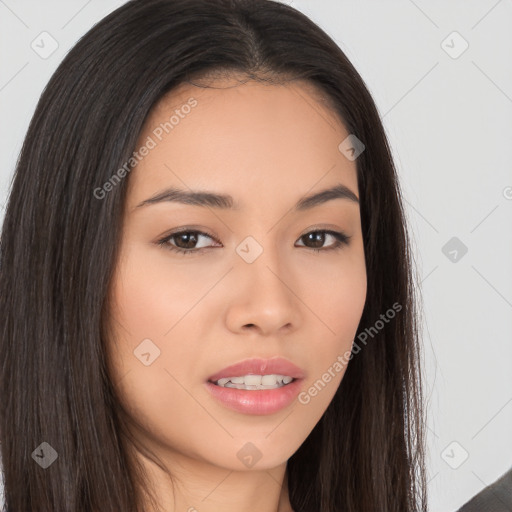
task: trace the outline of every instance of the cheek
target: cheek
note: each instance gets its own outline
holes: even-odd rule
[[[343,348],[350,345],[355,335],[359,324],[366,299],[367,287],[367,276],[362,243],[354,245],[351,249],[336,259],[323,265],[310,265],[304,281],[302,294],[306,299],[305,301],[320,321],[319,329],[325,333],[321,337],[330,351]]]
[[[158,339],[166,339],[165,335],[180,321],[197,300],[198,294],[202,289],[201,280],[204,276],[197,273],[193,274],[185,271],[183,266],[174,264],[166,256],[165,249],[157,249],[153,248],[149,251],[137,246],[123,248],[124,255],[118,267],[114,286],[112,290],[115,306],[115,316],[118,323],[125,327],[132,337],[141,339],[154,337]]]
[[[148,396],[158,395],[158,390],[173,388],[177,385],[170,375],[175,376],[180,382],[189,378],[194,370],[201,339],[195,324],[191,324],[187,315],[191,311],[201,295],[197,290],[201,290],[200,276],[195,276],[192,283],[190,273],[185,273],[180,265],[170,265],[164,254],[154,250],[149,251],[126,245],[123,249],[123,256],[118,265],[112,288],[113,308],[111,315],[111,322],[114,326],[115,338],[110,345],[112,353],[111,360],[115,362],[118,378],[130,371],[130,380],[141,384],[133,385],[129,392],[136,395],[140,389],[147,390]],[[145,363],[151,363],[145,366],[143,354],[147,354]]]
[[[114,328],[113,337],[109,344],[110,371],[118,399],[130,418],[130,426],[137,427],[138,433],[150,443],[155,440],[169,447],[180,446],[185,453],[189,447],[195,454],[190,438],[200,439],[206,429],[213,428],[208,416],[196,401],[191,398],[188,379],[193,375],[195,359],[200,348],[192,343],[196,338],[184,316],[197,299],[197,292],[192,286],[186,286],[185,277],[179,278],[179,268],[171,269],[134,248],[128,250],[125,246],[123,257],[118,266],[111,291],[114,307],[110,319]],[[149,365],[144,364],[143,353],[149,353]],[[146,345],[144,351],[138,349],[143,341]]]
[[[193,352],[195,348],[190,343],[178,344],[169,350],[173,335],[180,330],[179,320],[185,315],[189,301],[186,297],[193,293],[184,285],[150,255],[127,245],[123,247],[123,256],[119,262],[111,290],[112,303],[113,307],[110,316],[110,322],[113,326],[113,338],[109,344],[109,355],[115,380],[123,385],[122,394],[128,396],[130,405],[134,410],[147,408],[158,411],[162,405],[159,400],[166,400],[166,394],[161,391],[175,388],[171,375],[175,373],[176,360],[182,361],[183,373],[192,365]]]
[[[312,266],[304,283],[303,295],[307,298],[306,303],[316,315],[317,333],[311,347],[308,347],[309,357],[313,370],[308,379],[306,387],[315,386],[309,394],[311,408],[319,411],[327,407],[341,381],[349,363],[349,356],[366,301],[367,285],[367,276],[363,250],[361,244],[352,248],[351,252],[344,253],[335,264],[321,266]]]

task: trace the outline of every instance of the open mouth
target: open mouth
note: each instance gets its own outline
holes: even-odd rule
[[[268,375],[250,375],[235,377],[228,377],[219,379],[215,381],[208,381],[220,387],[244,390],[266,390],[277,389],[286,386],[296,380],[290,376],[274,374]]]
[[[221,404],[228,408],[244,414],[260,415],[273,414],[291,405],[301,390],[303,378],[296,378],[280,374],[272,374],[270,375],[250,375],[209,379],[205,383],[207,391]]]

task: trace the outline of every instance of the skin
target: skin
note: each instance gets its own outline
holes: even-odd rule
[[[345,369],[339,372],[306,406],[295,400],[289,407],[269,415],[250,415],[234,412],[215,401],[204,387],[208,377],[227,366],[252,357],[284,356],[306,372],[302,390],[307,390],[342,354],[351,349],[366,299],[366,275],[359,203],[345,199],[331,200],[304,212],[290,211],[301,197],[341,183],[359,196],[355,161],[348,160],[337,147],[349,134],[308,82],[298,81],[277,85],[217,79],[212,89],[183,84],[162,99],[149,115],[136,147],[142,146],[154,129],[192,96],[199,102],[130,173],[119,257],[111,287],[113,305],[109,318],[115,334],[109,342],[111,376],[135,439],[141,448],[136,454],[148,473],[161,510],[199,512],[289,512],[286,463],[317,424],[341,382]],[[232,195],[242,208],[236,211],[165,202],[136,208],[138,204],[170,186],[186,189],[204,189]],[[192,225],[194,229],[211,233],[216,239],[198,236],[196,245],[179,236],[166,243],[183,248],[199,248],[199,252],[183,256],[157,243],[176,229]],[[251,265],[239,256],[235,248],[248,236],[252,236],[264,250]],[[329,233],[320,241],[303,236],[317,229],[330,229],[350,235],[349,244],[327,252],[336,241]],[[133,353],[142,340],[150,338],[161,354],[147,367]],[[239,460],[236,453],[249,441],[261,452],[261,459],[250,469]],[[167,473],[173,476],[174,491]]]

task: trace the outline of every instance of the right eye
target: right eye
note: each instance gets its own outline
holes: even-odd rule
[[[157,241],[158,245],[170,250],[183,254],[190,254],[198,252],[205,247],[196,248],[192,246],[198,243],[198,239],[201,237],[209,238],[218,241],[212,235],[196,230],[179,230],[181,231],[174,232]],[[186,247],[178,247],[182,244]],[[170,243],[172,239],[175,243]],[[178,246],[176,244],[177,241]]]

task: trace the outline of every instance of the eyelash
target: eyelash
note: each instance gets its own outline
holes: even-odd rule
[[[157,241],[158,245],[168,250],[185,255],[186,255],[200,252],[208,247],[196,249],[182,249],[167,243],[173,238],[182,234],[194,234],[208,237],[218,243],[220,243],[214,236],[206,232],[188,229],[181,229],[183,230],[176,231]],[[339,250],[348,244],[351,237],[343,233],[330,230],[315,230],[306,233],[299,238],[300,239],[310,234],[323,233],[333,236],[336,240],[334,244],[324,249],[308,248],[318,253],[328,251]]]

